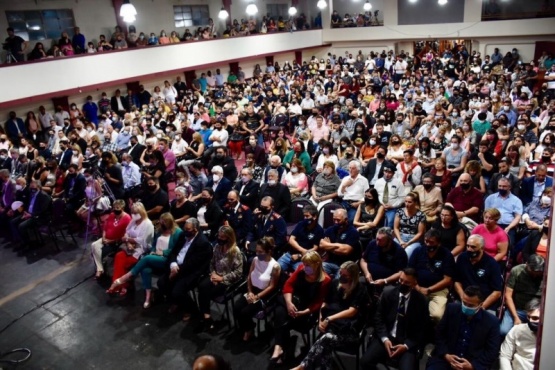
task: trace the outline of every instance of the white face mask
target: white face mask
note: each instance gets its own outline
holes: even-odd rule
[[[526,126],[525,128],[525,125],[519,124],[521,125],[517,125],[517,129],[523,131],[521,130],[525,130]]]
[[[373,139],[372,138],[369,142],[371,146],[372,144],[372,146],[376,145],[376,141]]]
[[[291,167],[291,173],[295,174],[296,173],[298,172],[298,168],[296,167]]]
[[[134,221],[137,221],[141,219],[141,215],[139,214],[132,214],[132,216],[131,216]]]
[[[331,173],[331,169],[327,168],[325,169],[323,170],[325,171],[323,171],[325,175],[330,175]]]
[[[268,180],[268,185],[275,185],[276,184],[276,180]]]
[[[451,147],[456,150],[457,149],[459,148],[459,144],[457,143],[453,143],[452,142]]]
[[[77,156],[79,154],[78,151],[73,151],[73,155]]]
[[[213,174],[213,182],[217,182],[221,179],[219,175],[215,174]]]
[[[541,201],[542,205],[550,205],[552,200],[551,201],[551,197],[545,195],[541,197]]]
[[[16,190],[18,190],[18,191],[23,189],[22,185],[17,184],[16,186]]]

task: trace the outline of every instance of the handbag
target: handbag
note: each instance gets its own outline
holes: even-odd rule
[[[110,200],[108,196],[103,196],[99,198],[96,204],[96,210],[100,211],[104,211],[103,212],[108,210],[112,207],[111,206]]]

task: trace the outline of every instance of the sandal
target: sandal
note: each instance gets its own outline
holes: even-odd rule
[[[119,292],[119,296],[122,297],[126,296],[128,291],[127,290],[126,288],[122,288]]]

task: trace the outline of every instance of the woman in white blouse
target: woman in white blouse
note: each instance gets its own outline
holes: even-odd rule
[[[126,229],[126,233],[122,239],[122,250],[115,254],[113,273],[113,284],[107,291],[108,294],[119,293],[123,297],[127,292],[127,282],[118,281],[118,279],[124,275],[136,264],[139,259],[148,249],[153,239],[154,229],[152,222],[149,220],[143,204],[137,201],[131,208],[131,215],[132,219]]]
[[[165,100],[165,96],[164,95],[161,91],[159,86],[156,86],[153,91],[151,98],[152,103],[154,104],[157,109],[159,106],[159,102]]]
[[[122,285],[140,273],[142,279],[142,283],[145,290],[145,301],[143,306],[145,309],[150,307],[152,302],[152,297],[151,293],[152,287],[152,271],[163,271],[167,263],[167,257],[176,244],[183,231],[178,226],[170,213],[163,213],[159,219],[159,224],[150,249],[150,254],[143,257],[139,261],[129,272],[114,281],[110,289],[115,290],[118,286]]]
[[[279,263],[272,257],[272,251],[275,245],[273,237],[264,237],[257,242],[255,251],[256,255],[251,264],[247,282],[248,284],[248,292],[237,301],[234,306],[234,312],[237,318],[239,328],[244,332],[243,341],[248,341],[253,337],[255,325],[252,319],[254,315],[263,309],[270,298],[277,289],[281,271]]]
[[[174,86],[172,86],[168,80],[164,81],[164,88],[162,92],[165,97],[165,100],[167,103],[174,104],[176,103],[177,92]]]

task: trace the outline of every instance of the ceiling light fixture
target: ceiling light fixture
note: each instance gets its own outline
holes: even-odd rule
[[[291,16],[293,16],[297,14],[297,10],[296,7],[292,6],[291,6],[288,11],[288,14]]]
[[[247,14],[252,16],[258,13],[258,9],[254,2],[252,2],[247,6],[246,11]]]
[[[228,18],[229,17],[229,13],[224,9],[226,8],[222,7],[218,15],[218,18],[222,20],[224,20]]]
[[[442,5],[446,5],[448,2],[448,0],[438,0],[438,4],[444,6]]]
[[[136,19],[137,12],[135,8],[130,2],[130,0],[124,0],[122,5],[120,9],[120,15],[126,23],[133,23]]]
[[[325,9],[327,6],[327,1],[323,0],[319,0],[317,3],[317,7],[320,9]]]
[[[367,0],[363,6],[363,9],[366,11],[370,11],[372,8],[372,4],[368,1],[370,0]]]

